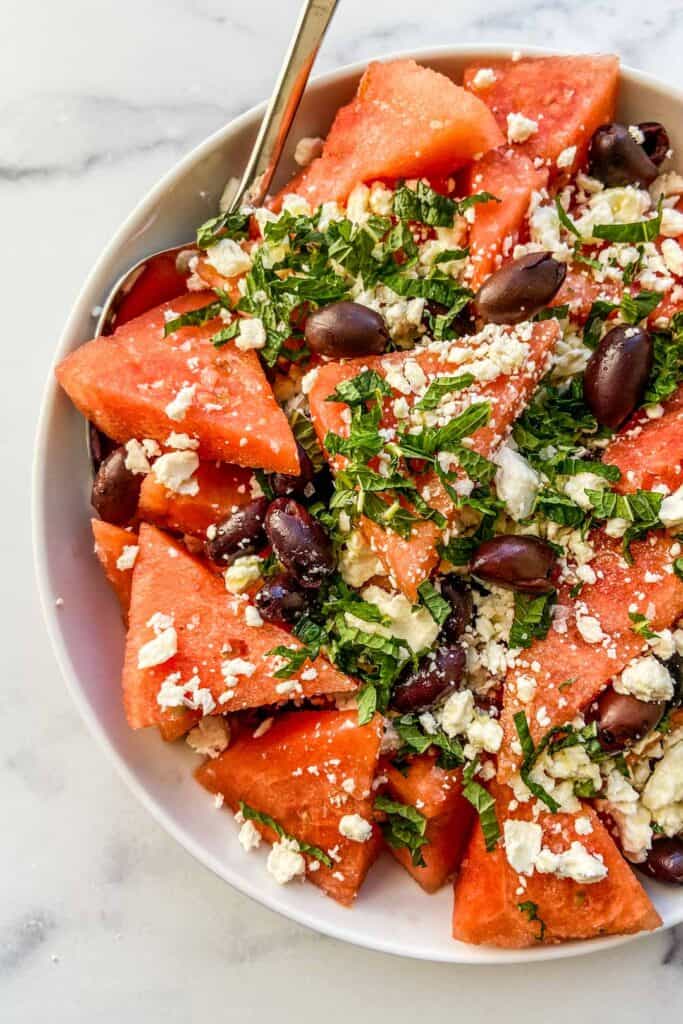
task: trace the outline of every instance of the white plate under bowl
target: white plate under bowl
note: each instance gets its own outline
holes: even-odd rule
[[[37,577],[46,621],[61,671],[85,721],[132,790],[160,824],[202,863],[242,892],[299,923],[348,942],[407,957],[458,963],[504,963],[565,957],[602,949],[627,940],[612,938],[518,951],[471,946],[453,941],[450,935],[452,895],[449,887],[429,897],[387,856],[372,870],[353,911],[341,908],[312,885],[277,886],[266,872],[264,850],[246,856],[238,843],[231,815],[215,811],[212,800],[195,783],[190,772],[198,760],[183,744],[165,745],[154,730],[133,733],[125,724],[119,682],[125,636],[116,601],[93,554],[89,501],[90,477],[81,417],[49,376],[35,447],[33,519]],[[192,239],[196,226],[215,212],[226,179],[239,174],[264,108],[259,106],[233,121],[197,147],[158,183],[127,219],[97,261],[76,302],[54,355],[57,362],[92,335],[92,311],[122,272],[145,254]],[[634,70],[622,69],[619,108],[622,121],[660,120],[668,127],[676,152],[683,152],[683,94]],[[290,153],[297,138],[325,134],[338,107],[352,96],[363,65],[355,65],[324,76],[311,83],[300,109],[280,178],[282,184],[294,168]],[[467,62],[510,56],[510,46],[451,47],[405,54],[458,80]],[[666,927],[683,921],[683,890],[648,885]],[[525,53],[540,55],[549,52],[527,47]]]

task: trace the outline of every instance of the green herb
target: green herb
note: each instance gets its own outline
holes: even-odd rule
[[[426,867],[421,850],[428,842],[425,835],[427,822],[425,818],[415,807],[401,803],[380,795],[376,798],[374,806],[376,810],[386,814],[387,820],[381,823],[380,827],[387,843],[394,849],[407,848],[411,854],[412,863],[416,866]]]
[[[556,592],[538,595],[527,594],[517,591],[515,595],[514,618],[509,637],[509,647],[514,648],[528,648],[535,639],[544,639],[550,627],[552,605]]]
[[[599,299],[593,302],[584,326],[583,335],[583,341],[586,346],[591,349],[595,349],[599,342],[602,334],[602,330],[606,321],[614,310],[618,308],[617,304],[604,300]]]
[[[543,309],[532,318],[536,322],[541,322],[553,319],[563,320],[569,316],[570,308],[568,304],[552,307],[547,307]]]
[[[490,852],[495,848],[501,834],[496,812],[495,799],[474,777],[478,762],[474,761],[469,763],[465,769],[463,778],[464,784],[463,795],[477,812],[484,837],[486,849]]]
[[[437,428],[427,428],[416,434],[402,433],[397,443],[405,457],[430,458],[440,451],[453,451],[452,447],[488,423],[491,412],[490,402],[478,402],[471,405],[444,426]]]
[[[539,932],[536,937],[539,942],[543,941],[546,930],[546,925],[538,913],[538,905],[531,901],[524,901],[517,905],[519,910],[525,914],[530,923],[538,922],[539,926]]]
[[[467,258],[469,254],[469,248],[467,247],[463,249],[446,250],[438,254],[433,261],[433,265],[437,265],[448,262],[461,260]]]
[[[308,659],[313,660],[318,657],[319,651],[319,647],[312,647],[304,646],[300,648],[294,648],[283,645],[279,645],[267,652],[268,656],[277,656],[284,659],[286,664],[279,669],[274,673],[274,677],[280,679],[288,679],[295,675],[303,666]]]
[[[673,565],[673,570],[676,576],[683,580],[683,557],[679,557],[674,560]]]
[[[247,236],[249,228],[249,214],[242,212],[226,212],[208,220],[197,230],[197,245],[204,250],[224,238],[241,239]]]
[[[441,557],[455,566],[461,566],[469,564],[475,549],[478,545],[478,541],[472,536],[466,536],[464,537],[453,537],[446,543],[442,545],[440,551]]]
[[[629,612],[629,618],[632,624],[631,629],[633,632],[645,639],[650,640],[658,638],[658,634],[652,630],[648,619],[644,614],[636,612]]]
[[[441,728],[437,728],[435,732],[426,732],[418,714],[408,714],[392,719],[392,723],[402,742],[398,757],[403,758],[409,754],[422,754],[434,745],[439,751],[437,766],[446,770],[451,770],[464,764],[465,759],[461,742],[456,738],[447,736]]]
[[[542,751],[541,746],[536,749],[530,732],[525,712],[521,711],[515,714],[514,721],[524,758],[520,771],[521,778],[529,790],[549,808],[551,812],[556,813],[559,809],[559,804],[548,794],[544,788],[530,778],[530,773]]]
[[[438,407],[441,400],[445,395],[460,391],[474,384],[474,378],[472,374],[467,373],[457,376],[446,376],[433,379],[422,397],[416,404],[417,409],[432,410]]]
[[[414,189],[404,185],[397,190],[394,196],[393,207],[394,214],[402,220],[413,221],[436,227],[452,227],[456,216],[461,215],[473,205],[491,201],[500,202],[494,196],[486,192],[475,194],[459,201],[436,192],[424,182],[419,180]]]
[[[391,389],[382,376],[373,370],[366,370],[354,377],[341,382],[325,401],[345,403],[353,408],[361,405],[365,402],[378,396],[390,397],[392,393]]]
[[[621,310],[622,316],[626,322],[631,325],[635,325],[647,318],[662,301],[662,297],[660,293],[655,291],[643,291],[633,296],[627,292],[624,293],[621,303]]]
[[[241,325],[239,319],[235,319],[227,326],[212,336],[210,340],[212,345],[216,348],[220,348],[239,334]]]
[[[564,208],[558,195],[555,201],[556,210],[559,220],[563,227],[581,241],[582,235]]]
[[[245,819],[255,821],[269,828],[277,834],[280,839],[287,839],[297,843],[299,851],[307,854],[328,867],[332,867],[332,859],[320,848],[298,839],[286,832],[284,828],[273,818],[269,815],[258,811],[248,805],[244,801],[240,801],[240,811]]]
[[[418,594],[422,603],[427,609],[435,622],[441,627],[451,612],[451,606],[441,595],[429,580],[425,580],[418,588]]]
[[[406,275],[402,269],[384,277],[382,282],[399,295],[406,298],[420,298],[446,306],[451,314],[455,314],[463,309],[473,297],[473,293],[470,289],[458,284],[454,279],[435,268],[426,277],[411,277]]]
[[[564,526],[576,527],[581,525],[586,518],[585,513],[568,495],[549,487],[540,489],[536,499],[535,508],[545,518]]]
[[[315,472],[319,472],[325,466],[325,458],[321,449],[311,420],[301,410],[294,410],[289,418],[290,426],[296,440],[301,446],[309,457]]]
[[[222,300],[218,300],[198,309],[191,310],[171,320],[167,321],[164,325],[164,338],[180,329],[186,327],[202,326],[202,325],[218,316],[221,310],[225,308],[225,304]]]
[[[592,237],[612,242],[637,244],[637,243],[654,241],[660,233],[662,217],[662,200],[660,199],[657,215],[653,218],[638,222],[625,224],[614,224],[596,225],[591,230]]]
[[[563,692],[571,688],[571,686],[575,684],[577,680],[576,678],[569,678],[561,683],[558,687],[559,692]]]
[[[595,491],[587,488],[585,492],[592,505],[592,517],[600,519],[622,518],[631,524],[625,532],[622,545],[624,556],[630,560],[630,545],[632,541],[643,536],[650,530],[661,526],[659,516],[663,495],[657,492],[641,490],[625,495],[617,494],[611,491]]]
[[[653,365],[644,398],[645,405],[664,401],[672,395],[683,378],[683,313],[676,313],[671,321],[670,330],[665,332],[657,332],[653,334],[654,347],[653,356]]]

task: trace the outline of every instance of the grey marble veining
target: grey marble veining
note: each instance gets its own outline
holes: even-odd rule
[[[5,235],[0,262],[4,287],[0,451],[4,486],[3,571],[0,575],[3,683],[0,698],[3,829],[0,844],[0,1019],[4,1024],[99,1022],[264,1021],[339,1022],[374,1016],[382,1024],[439,1016],[479,1021],[495,1015],[512,1024],[554,1021],[603,1020],[606,1011],[625,1024],[675,1017],[683,1010],[683,928],[584,959],[493,971],[404,962],[320,937],[253,904],[201,868],[152,821],[121,783],[81,723],[63,688],[40,618],[30,562],[27,508],[34,423],[54,342],[81,282],[104,243],[145,190],[198,140],[268,93],[298,5],[297,0],[147,0],[25,0],[4,5],[0,50],[0,219]],[[436,0],[422,7],[406,0],[344,0],[319,58],[320,70],[394,50],[456,42],[533,43],[579,50],[615,50],[628,62],[683,86],[683,10],[679,0],[490,0],[485,5],[463,0]]]

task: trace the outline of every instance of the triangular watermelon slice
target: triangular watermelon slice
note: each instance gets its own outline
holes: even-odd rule
[[[547,185],[548,175],[546,168],[536,168],[527,155],[508,149],[488,153],[483,159],[473,164],[467,175],[467,191],[471,194],[488,192],[497,198],[498,202],[492,201],[475,206],[469,232],[472,275],[469,283],[476,289],[507,258],[511,258],[515,243],[524,240],[522,227],[527,217],[533,192],[541,190]]]
[[[107,579],[113,588],[119,600],[124,621],[127,621],[131,593],[133,569],[136,558],[135,551],[128,551],[128,559],[124,554],[124,548],[134,549],[138,544],[138,538],[136,534],[98,519],[92,518],[91,523],[95,544],[95,552],[101,564]],[[132,563],[123,568],[118,564],[123,555],[123,564],[129,561]]]
[[[372,62],[365,71],[353,101],[338,111],[320,157],[282,191],[295,192],[306,198],[313,207],[327,200],[345,201],[355,185],[380,179],[394,179],[437,175],[453,171],[503,142],[503,138],[486,104],[439,73],[407,59],[384,62]]]
[[[621,543],[596,532],[590,537],[598,552],[590,564],[597,577],[595,583],[584,586],[579,597],[572,599],[565,587],[559,591],[558,604],[565,614],[555,617],[555,623],[562,623],[563,633],[552,626],[546,637],[523,651],[506,677],[502,718],[505,734],[498,766],[498,779],[507,780],[519,764],[514,716],[519,711],[525,711],[532,737],[536,742],[551,728],[569,721],[592,701],[627,664],[643,650],[647,641],[633,630],[629,612],[635,610],[645,615],[654,632],[672,626],[683,613],[683,581],[672,572],[671,538],[661,532],[650,533],[647,538],[630,545],[634,564],[628,565],[621,555]],[[603,641],[592,643],[587,641],[577,627],[577,616],[596,618],[605,637]],[[522,703],[517,692],[518,679],[531,676],[536,682],[536,688],[530,700]]]
[[[234,711],[301,698],[354,690],[357,682],[335,670],[323,657],[303,664],[290,681],[275,677],[279,660],[268,652],[281,644],[298,650],[302,644],[287,632],[269,624],[248,624],[258,620],[247,601],[227,594],[222,580],[171,538],[154,527],[143,523],[140,529],[138,558],[135,565],[123,676],[124,703],[129,724],[136,729],[169,721],[193,721],[201,713],[182,705],[162,707],[157,696],[175,684],[197,694],[196,703],[207,697],[209,713]],[[177,653],[151,667],[139,667],[140,651],[171,623],[176,635]]]
[[[439,376],[458,374],[456,363],[449,361],[454,349],[468,348],[468,357],[476,357],[477,349],[483,342],[482,335],[405,352],[398,352],[382,357],[372,357],[324,364],[318,371],[309,395],[312,421],[322,444],[328,431],[343,434],[347,432],[344,417],[345,405],[326,401],[341,381],[357,376],[363,369],[373,369],[388,379],[411,362],[417,363],[429,383]],[[506,436],[512,424],[522,411],[547,368],[549,357],[559,333],[557,321],[549,320],[533,325],[528,343],[528,357],[521,368],[510,375],[500,374],[487,383],[476,383],[458,393],[464,404],[481,399],[491,402],[491,417],[488,424],[473,433],[471,447],[482,456],[489,456]],[[416,601],[418,588],[440,561],[436,546],[440,532],[431,520],[417,523],[407,539],[364,518],[361,525],[371,545],[384,564],[395,585],[412,601]],[[435,474],[430,472],[420,475],[419,486],[426,501],[448,518],[453,514],[453,505]],[[393,427],[396,422],[392,409],[393,400],[400,394],[394,389],[392,398],[385,399],[382,427]],[[403,395],[411,408],[419,399],[418,394]]]
[[[241,351],[232,343],[215,350],[209,340],[224,324],[217,318],[197,327],[183,327],[164,339],[165,320],[208,305],[216,298],[210,292],[188,294],[156,308],[121,326],[113,335],[94,339],[75,350],[57,368],[57,379],[78,409],[106,435],[124,444],[132,438],[152,438],[163,446],[171,432],[183,432],[198,440],[200,457],[295,474],[299,471],[296,444],[284,414],[277,404],[255,351]],[[183,388],[190,402],[184,407],[175,401]]]
[[[472,65],[465,70],[464,85],[482,98],[493,113],[503,133],[508,136],[508,114],[520,114],[536,123],[536,130],[526,141],[513,143],[514,149],[533,159],[545,161],[552,176],[567,177],[584,163],[591,137],[598,126],[614,119],[619,75],[619,60],[615,55],[528,58],[519,60],[489,61]],[[485,67],[492,70],[495,77],[492,83],[481,84],[482,76],[477,74]],[[557,157],[575,147],[575,152],[563,167],[557,168]]]
[[[659,927],[662,922],[646,893],[623,858],[592,807],[585,805],[575,815],[542,813],[535,819],[543,830],[543,846],[557,853],[567,850],[572,842],[579,842],[589,854],[600,857],[609,871],[602,880],[587,884],[549,874],[518,875],[509,863],[502,842],[490,853],[486,849],[481,826],[477,824],[455,885],[453,921],[453,936],[462,942],[516,948],[610,935],[630,934]],[[492,784],[501,831],[506,819],[531,820],[533,803],[520,804],[511,812],[512,791],[507,787]],[[578,817],[583,819],[580,832],[576,824]]]
[[[182,494],[168,489],[156,479],[153,473],[148,474],[142,483],[137,512],[139,518],[160,527],[204,538],[208,527],[231,513],[235,508],[252,501],[250,484],[254,476],[251,471],[240,466],[202,461],[194,474],[198,489],[196,494]]]
[[[420,850],[425,866],[414,865],[409,849],[389,847],[390,852],[428,893],[436,892],[457,869],[464,853],[474,820],[474,808],[462,794],[463,786],[462,769],[447,770],[439,768],[436,763],[437,757],[429,753],[413,757],[407,765],[397,769],[390,763],[383,769],[388,779],[386,792],[391,799],[417,808],[427,820],[425,835],[427,842]]]
[[[343,905],[352,905],[380,846],[378,829],[374,824],[371,837],[365,842],[349,839],[340,832],[342,817],[358,815],[372,825],[372,784],[376,772],[382,733],[381,718],[378,714],[367,725],[359,726],[357,712],[303,711],[282,714],[262,736],[243,731],[217,759],[208,760],[196,772],[197,780],[212,793],[220,793],[233,811],[237,811],[241,801],[257,812],[270,815],[291,837],[322,849],[332,860],[331,868],[307,856],[306,877]],[[272,829],[256,823],[256,827],[272,843],[278,838]]]
[[[630,420],[604,451],[603,462],[617,465],[623,475],[615,489],[625,494],[639,489],[652,490],[655,486],[664,484],[673,492],[683,484],[683,385],[675,392],[663,405],[663,414],[657,418],[650,418],[642,411]]]

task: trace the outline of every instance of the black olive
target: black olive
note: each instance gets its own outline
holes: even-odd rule
[[[127,453],[125,447],[121,446],[106,456],[101,463],[93,482],[91,496],[91,503],[99,515],[104,521],[121,526],[127,525],[135,516],[144,474],[134,473],[126,467],[125,462]]]
[[[657,839],[648,853],[647,859],[644,864],[635,865],[640,869],[657,880],[665,883],[683,885],[683,840],[679,837]]]
[[[618,123],[608,123],[597,128],[592,138],[589,151],[589,173],[608,187],[636,185],[645,189],[657,176],[658,172],[657,167],[644,148],[633,139],[626,126]]]
[[[261,615],[265,620],[280,625],[292,624],[298,620],[306,609],[308,602],[308,598],[305,592],[292,577],[285,574],[278,574],[265,582],[263,586],[256,595],[255,600],[256,605]]]
[[[658,168],[670,152],[670,142],[668,134],[666,130],[662,124],[658,122],[641,122],[637,126],[643,134],[644,140],[641,144],[647,155]]]
[[[317,588],[334,570],[335,565],[331,543],[321,524],[311,516],[307,509],[292,499],[282,497],[272,502],[267,512],[265,528],[268,539],[277,558],[303,587]]]
[[[206,545],[207,556],[215,563],[222,566],[228,565],[238,557],[257,553],[265,544],[265,535],[264,526],[268,503],[267,498],[261,497],[239,508],[233,513],[217,523]]]
[[[297,476],[280,473],[273,474],[270,478],[270,483],[274,493],[278,497],[290,494],[305,495],[308,486],[314,480],[314,467],[308,455],[301,445],[297,443],[297,449],[299,460],[300,472]]]
[[[549,592],[554,588],[550,576],[555,566],[556,557],[551,545],[535,537],[510,534],[497,536],[481,544],[474,553],[470,568],[473,575],[505,587],[529,593],[541,594]]]
[[[597,723],[599,740],[605,750],[617,750],[627,745],[638,741],[657,725],[665,710],[664,703],[644,702],[630,695],[617,693],[611,686],[604,691],[590,708],[587,716],[589,720]]]
[[[417,669],[411,672],[395,686],[392,694],[391,703],[394,708],[404,714],[430,707],[448,692],[457,688],[461,683],[464,673],[466,659],[464,649],[458,645],[450,645],[437,648],[422,659]]]
[[[637,407],[642,400],[653,363],[653,340],[648,331],[641,327],[621,325],[613,328],[605,334],[589,361],[584,376],[584,391],[586,403],[600,424],[616,430]]]
[[[500,324],[516,324],[529,319],[552,300],[559,290],[566,276],[566,265],[556,260],[548,252],[534,252],[505,264],[482,284],[473,301],[474,311],[486,322]]]
[[[309,349],[318,354],[336,357],[348,357],[383,353],[389,340],[389,333],[382,317],[375,311],[361,304],[349,301],[341,301],[323,307],[312,313],[307,317],[304,330],[305,340]]]
[[[442,634],[444,638],[451,642],[458,640],[471,621],[473,604],[471,591],[457,574],[453,573],[443,577],[441,584],[441,595],[450,605],[452,610],[442,626]]]

